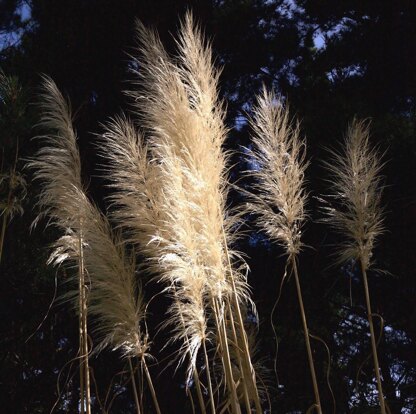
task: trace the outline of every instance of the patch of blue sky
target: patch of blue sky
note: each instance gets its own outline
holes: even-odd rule
[[[22,1],[19,6],[17,10],[17,14],[20,18],[22,23],[26,23],[25,27],[14,31],[8,31],[0,32],[0,51],[1,51],[9,47],[18,46],[24,33],[30,26],[31,14],[31,10],[30,6],[27,1]]]

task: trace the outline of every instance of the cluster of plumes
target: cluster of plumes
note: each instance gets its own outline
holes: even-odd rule
[[[226,219],[225,202],[227,195],[226,163],[228,159],[222,147],[227,131],[224,125],[224,109],[217,95],[218,71],[213,67],[210,48],[189,13],[183,21],[177,42],[178,56],[174,58],[168,56],[156,33],[139,25],[138,30],[141,58],[138,62],[138,91],[130,92],[145,132],[149,149],[144,146],[141,138],[130,121],[124,118],[119,118],[110,123],[104,138],[105,152],[113,166],[109,170],[108,176],[117,192],[113,199],[113,215],[120,225],[129,228],[129,239],[147,255],[150,270],[159,275],[167,284],[167,291],[173,298],[169,321],[175,330],[174,338],[184,343],[182,357],[190,358],[189,375],[195,367],[197,354],[203,341],[213,339],[208,332],[209,320],[213,301],[227,300],[232,293],[231,277],[237,287],[237,295],[242,302],[248,299],[243,270],[231,271],[228,265],[226,244],[231,242],[233,221],[231,217]],[[235,252],[227,252],[234,257]]]
[[[55,248],[48,261],[58,264],[67,261],[73,265],[78,265],[81,256],[90,281],[90,290],[88,312],[95,318],[97,335],[100,339],[96,350],[109,346],[115,349],[121,349],[124,355],[142,356],[147,348],[147,338],[141,334],[140,326],[144,316],[143,298],[136,282],[134,259],[126,256],[120,237],[114,237],[108,221],[94,204],[87,197],[81,178],[81,167],[76,135],[72,125],[71,113],[67,103],[52,80],[45,78],[43,84],[41,125],[48,131],[47,135],[41,137],[43,146],[29,165],[35,170],[34,175],[43,184],[38,203],[43,216],[47,216],[50,223],[60,228],[64,234],[55,244]],[[73,290],[69,296],[77,302],[78,291]]]
[[[339,152],[331,151],[332,161],[325,163],[331,177],[329,181],[333,191],[327,198],[323,207],[324,211],[327,216],[326,221],[331,225],[341,234],[348,238],[339,248],[339,262],[344,262],[350,260],[361,260],[365,270],[370,266],[373,248],[376,240],[383,230],[381,201],[382,185],[380,173],[382,166],[378,152],[370,147],[369,140],[369,122],[354,120],[349,127],[344,142],[344,148]]]
[[[264,89],[262,94],[257,98],[257,104],[253,110],[253,117],[249,120],[253,130],[252,141],[255,147],[247,152],[253,168],[250,172],[255,181],[252,188],[255,194],[250,194],[250,201],[247,205],[247,211],[257,215],[257,224],[267,235],[270,239],[283,245],[289,256],[295,255],[299,252],[302,245],[301,240],[301,230],[302,224],[305,219],[305,210],[306,194],[304,188],[304,173],[307,166],[305,159],[305,144],[300,137],[299,124],[290,121],[289,112],[278,99],[275,94]]]
[[[227,155],[222,147],[228,131],[224,124],[225,111],[217,93],[219,72],[213,67],[210,45],[205,42],[201,32],[188,13],[182,24],[177,42],[178,56],[174,58],[167,55],[156,33],[139,25],[140,51],[139,92],[131,92],[143,129],[142,133],[126,115],[115,117],[105,125],[106,130],[100,141],[101,155],[107,159],[105,174],[113,191],[111,197],[111,217],[123,232],[124,243],[120,236],[114,236],[107,219],[88,198],[82,184],[80,159],[68,106],[53,82],[45,77],[41,125],[49,131],[43,138],[44,146],[31,163],[36,177],[43,185],[38,204],[44,215],[65,234],[57,241],[49,261],[59,264],[67,261],[85,266],[89,281],[88,314],[96,319],[95,328],[100,340],[97,351],[107,346],[121,350],[125,356],[144,356],[148,348],[147,335],[140,328],[145,326],[143,298],[136,280],[134,259],[125,253],[124,244],[129,243],[146,259],[143,267],[165,283],[165,291],[173,298],[166,324],[173,327],[172,339],[182,343],[181,362],[188,360],[188,379],[197,369],[197,357],[202,346],[206,354],[206,342],[214,341],[213,347],[229,355],[228,346],[235,347],[236,359],[240,359],[240,345],[246,341],[238,304],[252,306],[246,282],[246,266],[237,253],[227,247],[233,241],[236,218],[226,209],[227,187]],[[251,356],[247,355],[244,375],[252,375]],[[227,335],[234,338],[232,345],[227,345]]]

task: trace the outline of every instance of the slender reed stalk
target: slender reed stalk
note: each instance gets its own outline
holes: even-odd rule
[[[0,239],[0,263],[1,263],[3,247],[4,243],[6,229],[9,217],[8,218],[8,213],[7,211],[3,213],[2,224]]]
[[[50,262],[54,261],[58,263],[69,260],[78,266],[78,290],[69,294],[73,298],[78,298],[78,306],[80,314],[80,370],[84,378],[80,382],[80,399],[81,409],[85,408],[87,414],[91,413],[90,391],[88,361],[88,346],[85,283],[84,265],[83,264],[85,212],[82,207],[85,196],[81,176],[81,167],[79,154],[76,142],[76,135],[73,128],[69,106],[55,84],[50,78],[44,77],[41,108],[42,112],[41,125],[47,131],[47,135],[42,136],[45,146],[37,152],[36,158],[29,162],[29,166],[35,169],[34,177],[42,182],[42,189],[39,197],[38,206],[41,212],[38,217],[47,216],[50,224],[57,226],[65,234],[57,243],[57,250],[51,255]],[[65,245],[65,253],[61,255],[62,245]]]
[[[257,412],[261,412],[261,405],[257,387],[255,371],[251,361],[250,352],[247,335],[244,328],[244,325],[235,283],[233,275],[233,270],[229,251],[226,238],[226,234],[223,227],[223,233],[225,253],[227,261],[228,270],[230,275],[230,279],[232,286],[232,295],[231,300],[234,307],[238,322],[237,325],[239,329],[240,337],[243,343],[241,344],[236,334],[233,320],[232,325],[234,336],[238,345],[238,350],[240,369],[241,373],[245,372],[245,376],[248,380],[243,380],[244,395],[246,407],[249,413],[251,411],[250,404],[250,397],[254,401]],[[233,312],[230,308],[230,316],[232,319]]]
[[[313,358],[312,351],[310,343],[309,334],[309,330],[307,324],[306,316],[302,296],[302,292],[299,278],[297,269],[296,258],[292,256],[290,260],[294,274],[301,315],[305,340],[307,351],[309,366],[311,373],[312,380],[314,393],[315,396],[316,406],[318,413],[322,413],[321,407],[320,398],[316,376]]]
[[[136,407],[137,414],[141,414],[141,412],[138,394],[137,391],[137,387],[135,379],[133,365],[132,367],[131,357],[128,357],[128,361],[131,378],[132,385]]]
[[[206,346],[206,342],[205,338],[202,342],[202,345],[205,362],[206,367],[207,377],[208,386],[211,409],[212,413],[214,414],[216,411],[213,392],[212,385],[210,370],[210,365],[207,351]]]
[[[216,320],[216,325],[218,328],[218,332],[220,339],[221,357],[223,362],[224,368],[225,379],[227,387],[230,393],[229,400],[232,410],[232,414],[241,414],[241,410],[239,405],[236,386],[234,381],[230,355],[227,335],[227,331],[225,323],[225,318],[218,315],[223,315],[223,311],[220,310],[218,303],[214,301],[213,309]]]
[[[83,362],[84,339],[83,330],[83,301],[79,299],[79,305],[78,309],[79,313],[78,317],[79,319],[79,344],[80,366],[79,374],[80,380],[80,393],[81,397],[80,404],[81,414],[85,414],[85,406],[84,401],[85,389],[84,382],[85,376],[85,372]],[[79,283],[78,286],[79,292],[82,292],[83,288],[83,282],[81,277],[78,278]]]
[[[90,377],[88,355],[89,355],[88,344],[87,317],[87,300],[85,274],[84,251],[84,241],[83,239],[82,222],[79,227],[80,229],[78,236],[78,249],[79,255],[78,259],[79,281],[80,291],[79,298],[81,314],[81,330],[80,334],[81,364],[80,371],[82,372],[85,383],[86,414],[90,414],[90,403],[91,399],[90,392]]]
[[[144,369],[149,388],[150,389],[153,401],[157,414],[161,414],[161,412],[158,401],[151,377],[146,361],[144,357],[142,357],[141,362],[142,365]]]
[[[386,409],[382,385],[380,374],[379,362],[378,361],[377,347],[374,330],[373,323],[371,307],[370,297],[366,270],[362,261],[361,262],[361,268],[363,279],[365,291],[366,305],[367,309],[367,313],[369,324],[370,333],[372,350],[373,360],[376,376],[381,412],[383,414],[387,413]]]
[[[273,92],[269,92],[264,88],[263,92],[257,99],[257,104],[253,111],[254,115],[250,122],[254,133],[252,139],[254,146],[253,150],[248,150],[253,169],[250,173],[255,180],[252,191],[258,194],[249,193],[250,200],[247,204],[246,211],[257,215],[257,224],[267,235],[271,240],[284,246],[287,256],[287,262],[292,268],[295,278],[309,364],[315,399],[315,406],[318,413],[322,413],[319,393],[309,337],[309,334],[296,262],[296,258],[302,246],[301,239],[301,227],[306,217],[305,210],[306,195],[304,189],[304,173],[307,166],[305,159],[304,142],[300,139],[299,124],[290,122],[288,109],[283,107],[278,98]]]
[[[372,316],[370,297],[367,276],[367,271],[371,265],[374,246],[377,238],[383,232],[383,217],[381,205],[381,192],[382,188],[380,172],[383,165],[380,160],[380,156],[377,151],[371,148],[369,142],[369,122],[354,120],[349,127],[344,142],[344,146],[341,152],[331,151],[332,161],[325,164],[332,177],[330,182],[334,192],[328,196],[324,202],[323,209],[326,215],[325,220],[339,233],[347,239],[340,245],[338,264],[351,260],[360,265],[363,280],[373,359],[378,391],[379,401],[382,414],[386,414],[386,406],[383,393]]]

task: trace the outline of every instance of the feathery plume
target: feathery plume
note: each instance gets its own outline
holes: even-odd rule
[[[43,186],[39,201],[43,214],[47,214],[54,224],[64,229],[66,234],[55,243],[55,249],[48,261],[59,264],[69,259],[77,260],[80,255],[78,239],[81,232],[84,265],[90,277],[92,285],[89,312],[97,318],[96,329],[102,338],[98,350],[110,345],[115,349],[122,348],[125,355],[142,355],[142,344],[140,343],[139,326],[144,316],[143,296],[137,285],[135,275],[135,263],[133,259],[126,257],[121,237],[114,237],[107,219],[88,198],[81,182],[79,153],[70,115],[70,110],[56,86],[50,79],[45,78],[44,87],[44,101],[42,125],[56,133],[44,137],[46,144],[38,153],[38,157],[29,164],[36,169],[35,178],[42,180]]]
[[[100,141],[100,153],[107,161],[105,172],[105,176],[110,183],[109,187],[115,190],[110,197],[112,208],[112,217],[125,232],[128,241],[136,245],[140,253],[150,258],[158,256],[158,246],[152,242],[155,237],[160,239],[159,234],[164,229],[164,220],[160,206],[160,180],[158,163],[151,159],[149,148],[144,144],[143,139],[133,122],[124,115],[113,117],[105,126],[105,131]]]
[[[297,255],[301,248],[301,228],[306,217],[305,210],[306,194],[304,188],[304,173],[307,166],[305,159],[305,143],[300,139],[299,123],[290,122],[289,111],[279,101],[274,92],[269,92],[264,87],[262,95],[257,98],[257,104],[253,110],[253,118],[249,120],[254,133],[252,137],[254,148],[248,151],[255,169],[249,172],[256,180],[253,189],[259,196],[251,196],[247,208],[249,212],[254,212],[258,217],[257,225],[264,230],[270,239],[283,245],[288,255]]]
[[[369,122],[354,120],[349,127],[345,138],[343,150],[339,152],[331,151],[332,162],[324,162],[332,178],[329,181],[333,190],[327,198],[323,208],[327,216],[325,220],[339,233],[345,235],[348,239],[339,247],[339,262],[344,262],[350,260],[363,260],[365,270],[370,266],[374,245],[377,238],[383,231],[383,221],[381,203],[382,185],[380,173],[382,166],[378,152],[369,146]]]
[[[381,413],[386,414],[386,404],[384,399],[377,352],[377,347],[373,324],[369,287],[367,277],[367,271],[370,266],[375,242],[377,238],[383,231],[383,221],[381,203],[381,195],[382,185],[380,173],[382,166],[378,152],[369,145],[369,123],[355,119],[349,127],[344,142],[344,149],[340,152],[331,151],[333,161],[325,164],[332,177],[329,181],[334,191],[328,198],[323,207],[326,216],[325,220],[337,231],[348,238],[339,248],[339,262],[351,260],[360,264],[364,287],[372,350]]]
[[[176,328],[174,338],[183,341],[183,358],[190,358],[188,376],[196,367],[196,358],[202,345],[216,337],[208,332],[208,320],[214,312],[213,301],[219,301],[216,310],[225,308],[219,303],[229,299],[235,290],[239,302],[249,300],[244,276],[230,268],[227,249],[233,221],[225,218],[225,202],[227,195],[226,165],[227,155],[222,148],[227,132],[224,122],[224,110],[217,93],[218,71],[213,67],[210,49],[189,13],[182,24],[177,42],[179,54],[176,60],[169,57],[155,32],[138,25],[141,56],[138,75],[140,90],[128,93],[133,97],[148,138],[149,156],[144,155],[141,142],[131,123],[115,121],[104,136],[111,157],[125,172],[125,176],[110,173],[113,187],[118,187],[118,194],[113,197],[113,208],[120,224],[129,228],[131,235],[143,232],[141,236],[132,236],[131,240],[142,247],[155,269],[167,283],[167,291],[173,296],[173,305],[169,311],[170,321]],[[127,176],[135,178],[130,181],[132,187],[120,184]],[[135,222],[134,215],[145,217],[142,223]],[[153,181],[143,178],[152,169]],[[224,320],[224,315],[217,315],[220,320]],[[130,142],[136,147],[132,151]],[[151,184],[157,189],[150,189]]]
[[[34,178],[42,182],[42,187],[37,204],[41,212],[38,217],[47,216],[50,223],[61,229],[66,234],[59,239],[49,261],[60,262],[66,260],[76,264],[78,268],[78,290],[70,292],[69,296],[75,299],[79,312],[80,374],[81,414],[86,409],[87,414],[91,413],[90,398],[90,389],[88,357],[87,310],[87,292],[83,254],[84,250],[84,227],[87,218],[82,207],[87,202],[81,178],[81,166],[79,154],[76,142],[76,135],[72,125],[70,108],[55,84],[50,78],[44,76],[41,110],[41,124],[49,133],[41,137],[46,145],[37,152],[35,159],[29,162],[29,166],[35,169]],[[84,383],[86,394],[84,398]]]
[[[264,230],[271,240],[283,245],[288,256],[286,265],[290,264],[295,280],[307,352],[315,399],[315,404],[318,414],[322,414],[320,399],[311,347],[309,337],[309,329],[307,323],[297,265],[297,256],[302,246],[301,237],[301,227],[306,217],[305,210],[306,194],[304,188],[304,175],[307,164],[305,160],[305,144],[300,138],[299,123],[290,122],[288,109],[283,107],[273,92],[268,92],[264,87],[262,95],[257,98],[257,104],[253,111],[254,115],[250,122],[254,132],[253,138],[254,150],[248,151],[256,168],[251,173],[257,180],[253,187],[259,195],[250,194],[250,201],[246,208],[250,212],[254,212],[258,217],[257,225]]]
[[[65,231],[69,228],[79,228],[79,224],[82,219],[82,211],[78,207],[84,192],[81,176],[81,166],[79,154],[76,142],[77,138],[73,128],[70,108],[55,84],[51,79],[45,76],[43,80],[43,91],[40,97],[42,102],[40,108],[42,116],[39,126],[50,133],[40,137],[45,145],[38,152],[35,159],[28,163],[29,167],[35,168],[34,178],[43,182],[37,205],[40,211],[40,217],[45,216],[49,217],[49,222]]]
[[[80,327],[82,334],[80,341],[86,358],[86,324],[87,300],[85,278],[89,277],[88,311],[95,319],[94,327],[99,340],[96,352],[108,346],[114,350],[120,349],[125,357],[137,357],[143,365],[149,345],[147,335],[141,328],[144,318],[144,299],[136,279],[134,257],[127,258],[121,236],[115,237],[107,219],[88,198],[81,182],[79,153],[76,142],[76,135],[72,125],[70,110],[55,84],[49,78],[44,79],[44,110],[42,120],[43,126],[54,132],[44,138],[46,144],[30,164],[35,170],[35,178],[42,180],[43,186],[38,204],[49,217],[51,222],[64,230],[65,234],[55,244],[55,248],[48,261],[57,264],[68,261],[79,265],[79,291]],[[87,388],[90,379],[85,378]]]

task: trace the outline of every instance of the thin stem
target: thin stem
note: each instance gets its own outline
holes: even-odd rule
[[[160,408],[159,405],[156,394],[151,377],[147,365],[146,361],[144,356],[142,356],[141,362],[145,372],[147,380],[151,393],[157,414],[161,414]]]
[[[81,260],[79,266],[79,347],[80,363],[79,367],[80,381],[80,404],[81,414],[85,414],[85,390],[84,377],[85,377],[83,352],[84,348],[83,341],[84,343],[83,326],[83,281],[81,275]]]
[[[86,414],[91,414],[90,380],[89,372],[88,349],[87,317],[87,304],[85,280],[85,272],[83,250],[83,240],[82,231],[80,229],[79,242],[79,268],[80,290],[80,306],[82,311],[81,314],[81,324],[82,326],[81,331],[82,341],[80,341],[82,346],[81,350],[82,356],[81,354],[82,367],[84,372],[86,409]],[[82,222],[81,224],[81,228],[82,230]]]
[[[131,361],[131,357],[128,357],[128,360],[131,378],[132,385],[135,402],[136,406],[137,414],[141,414],[140,405],[137,391],[137,387],[135,379],[133,367]]]
[[[247,412],[250,413],[251,411],[250,400],[247,381],[246,378],[247,376],[243,364],[241,356],[243,352],[239,345],[239,342],[235,327],[234,317],[233,316],[233,312],[230,304],[227,300],[228,309],[230,316],[230,323],[234,339],[240,372],[241,378],[241,382],[243,389],[244,399],[246,407]]]
[[[205,337],[202,341],[202,344],[205,361],[207,376],[208,387],[210,400],[212,414],[215,414],[216,412],[212,387],[209,362],[206,346],[206,342]]]
[[[194,400],[192,394],[192,393],[189,389],[188,387],[186,390],[186,393],[189,398],[191,406],[192,412],[192,414],[196,414]]]
[[[303,302],[301,289],[296,262],[296,258],[292,255],[291,258],[292,266],[295,278],[298,298],[299,302],[302,321],[307,351],[310,370],[313,386],[315,398],[315,403],[318,414],[322,414],[322,410],[321,405],[320,398],[314,364],[310,342],[309,337],[309,332],[307,324],[305,312]]]
[[[240,405],[239,407],[235,383],[233,376],[228,344],[227,333],[225,324],[224,317],[220,318],[219,305],[215,299],[213,301],[213,306],[216,322],[217,327],[220,338],[220,342],[222,353],[222,357],[227,386],[229,389],[231,396],[231,401],[232,413],[237,414],[241,414]]]
[[[196,387],[198,399],[202,414],[206,414],[206,410],[204,402],[202,393],[201,386],[198,374],[195,367],[193,369],[193,374],[194,380]]]
[[[367,314],[369,323],[373,359],[377,383],[381,412],[381,414],[386,414],[386,410],[385,403],[380,374],[379,364],[377,352],[377,348],[375,336],[374,331],[372,315],[370,297],[366,269],[364,265],[362,258],[360,261],[364,284],[365,294],[367,310]]]
[[[7,208],[3,215],[2,226],[1,234],[0,239],[0,263],[1,263],[3,247],[5,235],[6,227],[7,227],[8,215]]]
[[[224,227],[222,225],[222,230],[225,252],[227,259],[227,264],[229,269],[229,273],[232,286],[233,294],[232,296],[233,304],[236,310],[238,325],[240,331],[240,335],[242,339],[244,348],[244,352],[242,352],[249,374],[254,395],[253,394],[254,403],[255,401],[256,412],[261,413],[262,411],[256,383],[255,373],[251,363],[250,352],[247,338],[244,326],[236,290],[235,282],[233,276],[231,261],[228,249],[227,241]]]

